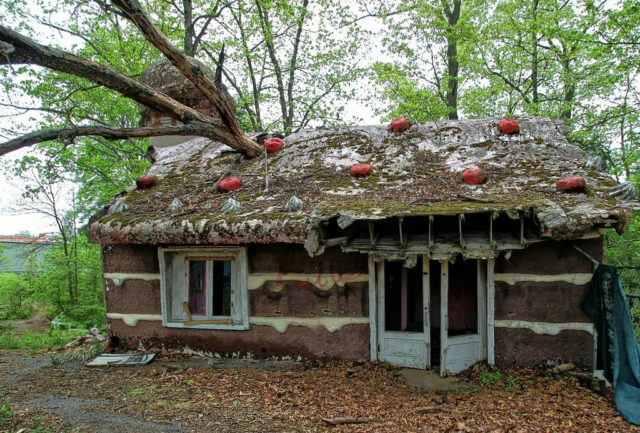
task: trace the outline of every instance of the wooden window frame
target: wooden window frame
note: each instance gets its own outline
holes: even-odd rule
[[[163,326],[175,328],[196,329],[241,330],[249,329],[247,269],[246,247],[159,247],[158,252],[161,280],[161,297]],[[188,300],[188,266],[184,264],[191,260],[221,261],[231,261],[231,303],[233,307],[231,316],[218,316],[212,317],[204,316],[188,317],[188,313],[183,306]]]

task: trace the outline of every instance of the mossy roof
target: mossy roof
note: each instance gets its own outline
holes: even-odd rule
[[[302,243],[312,228],[323,220],[342,215],[355,219],[376,219],[401,215],[453,214],[493,211],[533,210],[543,225],[547,236],[557,238],[578,237],[595,226],[609,222],[624,223],[624,218],[638,202],[619,202],[608,194],[616,182],[596,168],[593,156],[568,142],[563,132],[564,124],[545,118],[521,118],[519,134],[503,135],[498,128],[499,118],[435,122],[412,125],[408,131],[396,134],[384,126],[368,126],[305,130],[286,137],[280,152],[253,159],[245,159],[225,145],[202,138],[196,138],[172,147],[155,150],[155,161],[148,174],[157,176],[157,185],[147,190],[128,189],[113,201],[126,203],[127,210],[94,217],[89,233],[94,241],[105,244],[124,243],[157,244],[227,244],[289,242]],[[571,176],[583,176],[587,185],[587,193],[567,194],[556,190],[556,181]],[[471,166],[483,167],[488,179],[482,185],[466,185],[460,174]],[[214,187],[222,177],[238,177],[244,182],[239,190],[227,193],[220,192]],[[359,163],[371,164],[374,173],[365,178],[355,178],[349,175],[350,166]],[[303,210],[292,214],[285,211],[286,204],[293,195],[304,202]],[[241,203],[240,210],[223,213],[222,206],[229,197]],[[169,210],[175,198],[183,204],[176,210]],[[268,168],[268,190],[265,179],[265,164]]]

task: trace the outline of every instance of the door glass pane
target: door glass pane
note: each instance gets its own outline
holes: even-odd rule
[[[215,260],[213,264],[212,313],[215,316],[231,316],[231,261],[227,260]]]
[[[471,334],[477,334],[478,330],[478,309],[477,286],[477,260],[463,260],[459,259],[453,264],[449,265],[448,311],[448,335],[451,336]]]
[[[404,267],[403,262],[397,261],[390,261],[385,263],[385,330],[392,331],[423,332],[424,328],[423,321],[422,265],[420,259],[417,265],[410,269]]]
[[[206,261],[202,260],[188,260],[188,303],[189,309],[192,315],[206,315],[206,290],[206,276],[205,272],[206,266]]]

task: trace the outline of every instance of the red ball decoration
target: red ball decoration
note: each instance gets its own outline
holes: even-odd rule
[[[556,185],[556,188],[561,191],[568,193],[581,193],[586,191],[586,184],[584,178],[580,176],[576,176],[559,180]]]
[[[405,131],[410,128],[410,123],[404,118],[396,118],[391,121],[390,128],[391,129],[396,133],[400,133]]]
[[[269,138],[271,139],[266,139],[264,142],[264,146],[266,150],[267,153],[274,153],[280,150],[283,146],[283,140],[279,138]]]
[[[483,169],[479,167],[472,167],[465,170],[462,174],[462,178],[464,182],[471,185],[475,185],[483,183],[486,179],[486,175]]]
[[[510,134],[515,134],[519,132],[519,126],[518,121],[512,118],[505,118],[499,121],[499,129],[500,129],[502,133],[512,135]]]
[[[234,177],[230,177],[232,178],[226,178],[220,181],[218,185],[219,190],[223,192],[227,192],[237,190],[241,187],[243,181],[239,179]]]
[[[137,189],[142,189],[140,190],[148,189],[156,185],[156,177],[151,175],[147,175],[149,176],[142,176],[136,179],[136,183]]]
[[[368,176],[372,171],[372,169],[371,165],[367,164],[355,164],[357,165],[353,165],[350,169],[350,174],[355,177],[360,178]]]

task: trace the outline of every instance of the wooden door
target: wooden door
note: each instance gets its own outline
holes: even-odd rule
[[[414,268],[408,269],[403,266],[403,262],[387,261],[379,263],[377,279],[378,319],[377,331],[378,341],[378,359],[399,366],[423,369],[430,367],[429,289],[429,260],[425,257],[417,263]]]
[[[441,262],[440,288],[441,302],[441,367],[441,374],[460,372],[478,361],[486,358],[486,261],[472,260],[463,261],[459,259],[453,266],[446,261]]]

